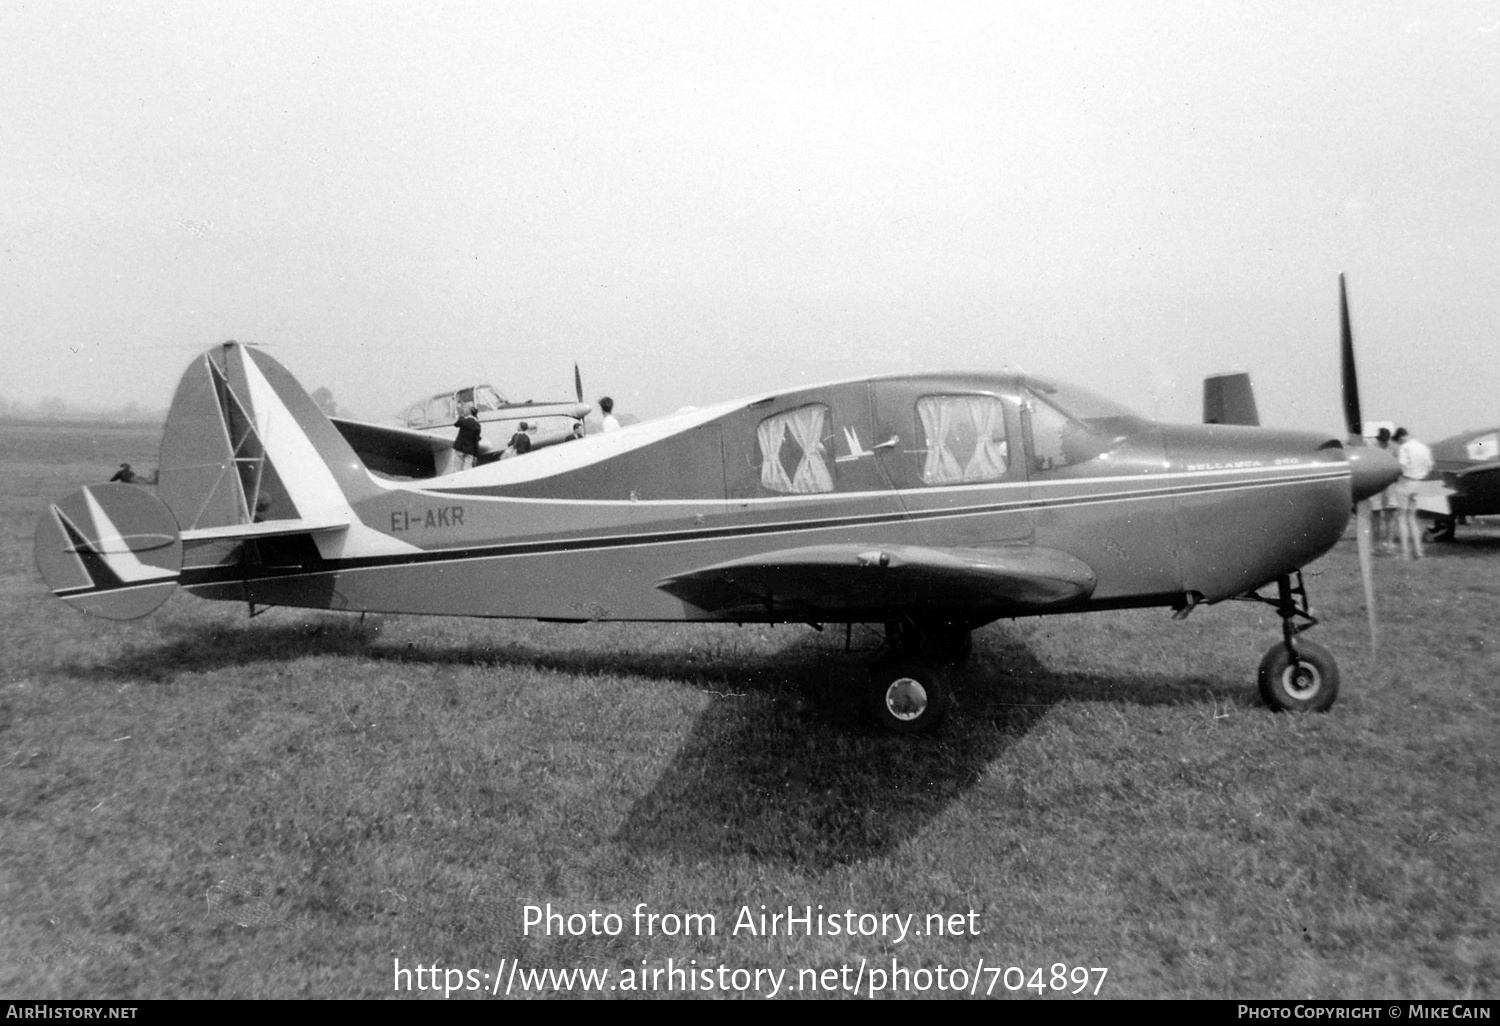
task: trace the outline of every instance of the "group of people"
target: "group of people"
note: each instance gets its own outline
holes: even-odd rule
[[[1375,441],[1380,448],[1390,450],[1394,445],[1396,457],[1401,467],[1401,478],[1372,500],[1376,515],[1376,536],[1382,551],[1393,551],[1395,547],[1393,536],[1399,535],[1400,550],[1403,559],[1424,558],[1422,534],[1417,515],[1419,483],[1430,475],[1435,466],[1430,448],[1410,435],[1406,428],[1398,427],[1393,434],[1388,428],[1380,428]]]
[[[461,412],[454,425],[459,431],[453,447],[458,456],[457,470],[467,470],[474,466],[479,459],[482,439],[482,426],[477,416],[478,406],[471,405]],[[523,420],[507,443],[505,455],[522,455],[531,451],[535,444],[530,432],[533,427]],[[600,430],[605,433],[620,430],[621,424],[613,414],[614,402],[610,396],[600,398],[597,404],[601,414]]]

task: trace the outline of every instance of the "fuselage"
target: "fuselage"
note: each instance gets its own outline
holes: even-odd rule
[[[1481,516],[1500,514],[1500,472],[1496,468],[1500,463],[1500,427],[1468,431],[1432,444],[1431,449],[1434,461],[1435,477],[1440,477],[1452,491],[1445,504],[1450,515],[1456,517]]]
[[[316,441],[373,545],[346,544],[334,555],[306,534],[264,539],[245,549],[185,532],[184,585],[204,597],[339,609],[570,620],[695,620],[710,615],[656,587],[669,576],[771,550],[848,543],[945,549],[1037,546],[1069,553],[1092,567],[1097,584],[1076,610],[1212,602],[1248,592],[1317,558],[1340,538],[1351,514],[1351,471],[1343,446],[1326,435],[1210,425],[1161,425],[1076,388],[1022,376],[949,373],[871,378],[791,390],[683,413],[443,477],[403,482],[376,477],[334,431]],[[831,622],[879,620],[879,610],[845,597],[822,612]],[[768,609],[734,619],[807,619]]]

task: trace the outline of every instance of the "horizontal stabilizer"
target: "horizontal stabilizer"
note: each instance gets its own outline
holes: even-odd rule
[[[256,523],[203,528],[183,532],[182,541],[195,542],[222,539],[260,538],[296,534],[308,534],[348,529],[350,525],[347,521],[331,522],[318,522],[301,519],[290,519]]]
[[[657,583],[657,587],[706,612],[729,619],[739,612],[749,620],[772,612],[814,620],[881,621],[906,612],[968,620],[983,620],[1050,610],[1087,597],[1095,587],[1095,574],[1087,564],[1063,551],[1027,546],[987,548],[943,548],[903,545],[882,546],[839,544],[774,551],[678,574]]]

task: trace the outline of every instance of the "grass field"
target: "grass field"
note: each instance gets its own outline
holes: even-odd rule
[[[1352,541],[1308,569],[1319,640],[1341,658],[1343,695],[1328,715],[1274,715],[1258,704],[1253,672],[1280,629],[1271,609],[1236,602],[1199,610],[1182,623],[1160,610],[1006,622],[981,630],[952,718],[935,737],[912,740],[875,733],[848,699],[874,637],[857,631],[854,655],[843,653],[843,630],[528,623],[246,611],[177,594],[155,616],[128,624],[89,620],[50,598],[32,567],[31,530],[44,501],[108,476],[121,460],[154,467],[155,436],[138,428],[0,426],[0,652],[0,993],[12,997],[380,997],[394,994],[395,964],[475,971],[459,987],[544,969],[609,971],[606,988],[665,967],[760,971],[761,990],[807,997],[815,970],[840,969],[867,994],[876,969],[962,970],[982,995],[1035,996],[1007,966],[1048,987],[1054,965],[1109,969],[1098,994],[1111,997],[1490,997],[1500,996],[1500,662],[1496,653],[1500,528],[1470,528],[1423,563],[1379,560],[1383,637],[1378,659],[1368,654]],[[741,907],[860,913],[960,917],[962,935],[764,937],[732,932]],[[527,905],[621,916],[618,936],[523,934]],[[631,913],[644,902],[647,913],[715,915],[714,936],[639,934]]]

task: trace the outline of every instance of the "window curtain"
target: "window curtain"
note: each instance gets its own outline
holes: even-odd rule
[[[780,454],[786,431],[786,421],[784,417],[772,417],[761,422],[757,430],[757,437],[762,455],[761,468],[761,484],[769,490],[780,492],[792,492],[792,482],[786,473],[780,458]]]
[[[762,455],[761,484],[769,490],[785,493],[802,494],[828,492],[833,489],[833,479],[825,458],[822,437],[828,408],[820,404],[810,404],[766,419],[757,427],[757,437]],[[780,455],[788,433],[800,450],[801,457],[792,475],[787,474]]]
[[[917,409],[927,440],[927,453],[922,472],[922,479],[925,484],[938,485],[958,483],[963,480],[963,469],[951,449],[953,424],[953,409],[951,397],[924,397],[918,400]]]
[[[1000,480],[1006,473],[1008,465],[1008,447],[1004,434],[1003,404],[996,398],[985,396],[928,396],[918,400],[917,409],[927,440],[927,453],[922,472],[923,483],[931,485],[945,485]]]
[[[1004,416],[1001,402],[991,397],[970,396],[957,398],[956,404],[966,415],[975,433],[976,439],[974,451],[964,469],[963,480],[967,482],[998,480],[1006,474],[1008,463],[1008,449],[1004,434]]]

